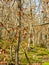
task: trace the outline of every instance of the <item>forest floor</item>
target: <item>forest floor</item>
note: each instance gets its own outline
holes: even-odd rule
[[[49,50],[45,48],[36,46],[34,48],[31,44],[30,49],[30,51],[28,51],[26,50],[27,55],[30,61],[31,64],[32,62],[32,65],[42,65],[40,64],[45,65],[49,65]],[[20,60],[22,63],[22,65],[26,65],[28,63],[24,53],[21,53],[21,49],[20,48],[20,52],[19,56]]]
[[[19,49],[19,62],[21,65],[27,65],[28,64],[28,61],[27,61],[26,57],[23,51],[23,48],[25,48],[25,51],[29,59],[30,63],[32,63],[32,65],[39,65],[42,64],[42,65],[49,65],[49,50],[47,48],[36,46],[33,47],[33,45],[32,44],[30,45],[30,50],[29,51],[27,50],[27,46],[25,46],[25,44],[22,45],[21,44]],[[6,62],[7,61],[8,63],[11,62],[11,59],[10,59],[10,48],[9,47],[10,46],[10,43],[8,43],[6,42],[5,44],[4,42],[1,43],[0,41],[0,48],[2,48],[4,51],[2,53],[0,52],[0,61],[5,61]],[[13,49],[14,49],[12,53],[13,54],[13,57],[15,55],[15,52],[14,52],[15,48],[13,47]],[[22,46],[24,47],[22,48]],[[4,53],[4,51],[6,52]],[[14,44],[14,45],[16,45]],[[5,50],[4,50],[5,49]],[[1,51],[1,50],[0,50]],[[15,57],[14,58],[15,58]]]

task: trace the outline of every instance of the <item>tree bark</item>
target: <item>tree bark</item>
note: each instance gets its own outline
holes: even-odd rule
[[[17,34],[19,34],[17,46],[16,51],[16,58],[15,63],[16,61],[15,65],[19,65],[19,48],[21,40],[21,0],[18,0],[18,4],[19,14],[19,21],[18,19],[19,25],[19,33]]]

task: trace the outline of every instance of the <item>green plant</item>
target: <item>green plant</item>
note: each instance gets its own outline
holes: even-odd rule
[[[41,64],[43,65],[49,65],[49,62],[45,62],[43,63]]]

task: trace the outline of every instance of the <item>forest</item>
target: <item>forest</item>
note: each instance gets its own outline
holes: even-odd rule
[[[49,0],[0,0],[0,65],[49,65]]]

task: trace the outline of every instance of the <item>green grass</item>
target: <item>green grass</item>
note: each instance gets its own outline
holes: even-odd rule
[[[46,62],[45,61],[45,59],[43,59],[43,58],[45,54],[46,58],[49,58],[49,50],[45,49],[47,48],[43,48],[36,46],[32,47],[34,46],[30,45],[30,51],[27,51],[27,47],[24,41],[23,44],[20,45],[19,54],[19,61],[24,65],[26,65],[28,62],[23,51],[22,47],[23,46],[24,47],[28,57],[31,63],[42,62],[44,62],[46,63],[41,64],[44,65],[49,65],[49,62]],[[1,49],[5,49],[7,55],[10,56],[10,44],[11,46],[10,42],[6,41],[2,41],[2,43],[0,39],[0,47]],[[15,50],[16,45],[15,41],[13,44],[14,46],[13,50]],[[15,53],[16,52],[12,52],[12,53],[14,56],[13,58],[15,59]],[[7,58],[7,62],[9,62],[11,60],[9,56],[9,61]],[[2,61],[4,57],[1,56],[1,59]],[[6,43],[5,44],[5,42],[6,42]],[[21,45],[22,45],[22,46],[21,46]]]
[[[45,62],[41,65],[49,65],[49,62]]]
[[[47,49],[39,47],[31,47],[31,48],[30,52],[26,51],[31,63],[38,62],[44,62],[46,61],[42,58],[44,55],[49,58],[49,51]],[[27,64],[27,61],[25,57],[24,53],[22,53],[23,54],[19,54],[21,55],[19,56],[21,61],[23,64]],[[20,48],[20,49],[21,52],[24,52],[21,50],[23,48]]]

